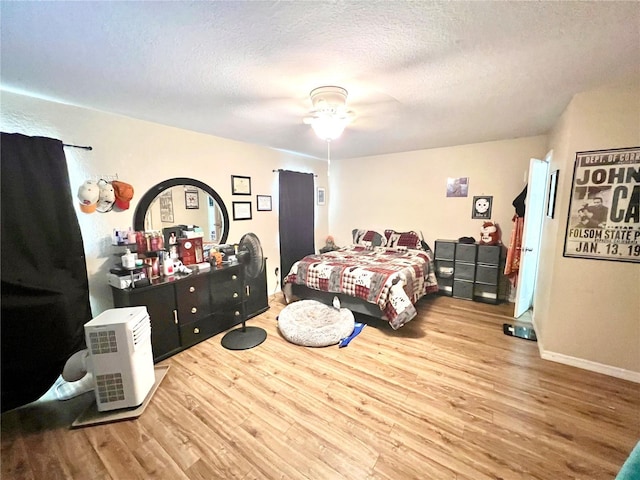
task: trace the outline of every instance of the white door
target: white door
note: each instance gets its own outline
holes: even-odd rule
[[[530,163],[527,192],[520,265],[517,284],[517,295],[515,304],[514,317],[518,318],[532,307],[538,268],[539,252],[545,205],[547,177],[549,163],[551,159],[551,151],[544,160],[531,159]]]

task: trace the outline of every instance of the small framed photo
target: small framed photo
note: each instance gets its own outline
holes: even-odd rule
[[[325,205],[325,188],[321,187],[318,187],[317,190],[317,205]]]
[[[170,223],[174,223],[174,217],[173,206],[172,193],[171,189],[170,189],[160,195],[159,198],[160,212],[161,222]]]
[[[473,199],[472,215],[472,219],[490,219],[491,217],[492,202],[493,196],[474,196]]]
[[[272,209],[272,197],[269,195],[257,195],[257,211],[271,211]]]
[[[447,184],[446,197],[468,197],[469,177],[461,177],[453,178],[449,177],[447,180]]]
[[[252,215],[251,202],[232,202],[233,220],[248,220],[252,219]]]
[[[246,176],[241,176],[231,175],[232,189],[232,195],[251,195],[251,178]]]
[[[557,186],[559,170],[555,170],[555,171],[551,173],[549,181],[549,189],[547,203],[547,209],[546,216],[549,218],[554,218],[555,204],[556,202]]]
[[[185,191],[185,208],[188,209],[199,209],[199,195],[198,191],[191,191],[187,190],[189,191]]]

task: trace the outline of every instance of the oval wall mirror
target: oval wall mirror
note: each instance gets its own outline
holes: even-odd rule
[[[210,242],[222,244],[226,242],[229,231],[229,218],[227,209],[220,195],[208,185],[200,181],[189,178],[174,178],[162,182],[149,189],[141,199],[136,208],[134,215],[134,227],[135,231],[154,230],[161,231],[165,228],[180,225],[196,225],[203,229],[205,242]]]

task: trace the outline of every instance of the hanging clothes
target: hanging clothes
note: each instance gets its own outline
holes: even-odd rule
[[[513,200],[512,204],[515,208],[516,212],[512,219],[513,223],[513,228],[508,249],[504,273],[507,275],[513,287],[517,285],[518,272],[520,267],[521,253],[525,211],[525,203],[527,191],[527,185],[522,192]]]
[[[522,239],[524,224],[524,217],[521,217],[516,214],[512,217],[513,224],[513,228],[508,249],[504,273],[508,276],[511,283],[514,288],[517,283],[517,277],[520,266],[521,255]]]

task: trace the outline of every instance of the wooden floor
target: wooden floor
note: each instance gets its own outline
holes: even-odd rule
[[[222,349],[219,335],[162,362],[171,367],[144,414],[136,420],[70,430],[70,424],[92,400],[92,392],[67,402],[42,401],[2,415],[1,479],[220,479],[407,479],[510,480],[613,479],[640,436],[640,385],[540,359],[536,343],[503,335],[502,322],[511,322],[512,304],[495,306],[430,295],[418,304],[419,316],[396,332],[381,322],[373,322],[347,347],[307,348],[289,344],[278,334],[276,317],[284,305],[280,296],[275,296],[269,311],[248,323],[264,327],[269,335],[265,343],[251,350],[235,352]]]

